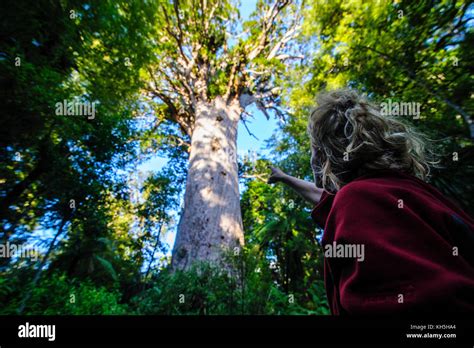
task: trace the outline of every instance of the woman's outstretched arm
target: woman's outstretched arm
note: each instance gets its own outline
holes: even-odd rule
[[[285,173],[281,170],[275,167],[269,166],[272,172],[268,180],[268,183],[274,183],[281,182],[292,188],[295,191],[307,201],[314,205],[319,202],[323,191],[321,188],[316,187],[314,183],[312,182],[305,181],[289,175]]]

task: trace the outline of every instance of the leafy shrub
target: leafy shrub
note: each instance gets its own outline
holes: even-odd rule
[[[268,264],[268,260],[262,260],[248,253],[245,255],[234,258],[233,271],[237,270],[237,274],[229,275],[230,272],[206,263],[197,264],[188,271],[175,271],[165,270],[157,275],[153,286],[133,299],[132,304],[135,314],[186,315],[243,315],[284,314],[293,315],[314,314],[325,315],[329,313],[322,282],[316,282],[306,292],[293,294],[284,292],[272,278],[272,271]]]
[[[80,281],[76,279],[67,279],[66,275],[55,273],[44,279],[32,289],[25,288],[21,291],[13,292],[12,289],[21,289],[14,281],[14,276],[7,282],[4,277],[0,283],[0,298],[4,305],[0,310],[0,314],[16,314],[26,294],[30,295],[26,304],[23,314],[32,315],[78,315],[101,314],[127,314],[127,306],[119,303],[120,293],[115,289],[109,290],[103,287],[98,287],[89,281]]]

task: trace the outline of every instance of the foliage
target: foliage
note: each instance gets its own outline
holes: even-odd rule
[[[328,314],[328,307],[324,299],[323,288],[320,282],[314,283],[305,294],[310,297],[309,301],[299,293],[285,293],[272,278],[272,272],[266,260],[258,259],[248,251],[245,256],[233,257],[234,261],[240,264],[238,275],[225,273],[221,268],[206,263],[198,264],[188,271],[178,271],[174,273],[164,271],[158,275],[152,287],[132,300],[137,314],[198,315],[234,315],[251,314],[255,315],[270,314],[286,315],[309,314]]]
[[[99,287],[90,281],[82,281],[78,279],[70,279],[65,274],[53,273],[43,280],[41,286],[32,289],[31,298],[24,312],[27,315],[80,315],[101,314],[105,315],[114,314],[124,314],[129,311],[126,305],[119,303],[121,296],[117,289],[109,290],[104,287]],[[10,275],[9,279],[3,277],[0,286],[0,300],[4,305],[0,311],[2,315],[9,314],[17,314],[17,310],[22,299],[19,293],[13,292],[13,289],[19,285],[14,275]]]
[[[246,19],[240,17],[238,2],[221,0],[206,1],[206,10],[195,6],[196,1],[153,1],[71,0],[30,2],[7,0],[0,3],[0,96],[3,104],[0,124],[0,242],[39,247],[39,261],[0,258],[0,314],[16,314],[23,304],[25,314],[319,314],[329,314],[322,281],[322,255],[318,241],[322,233],[310,219],[311,207],[283,185],[267,185],[268,165],[275,165],[294,176],[312,181],[306,123],[317,91],[349,85],[366,92],[378,102],[390,100],[422,103],[421,116],[408,122],[435,140],[432,147],[441,159],[441,166],[432,172],[432,183],[474,214],[474,150],[468,122],[473,110],[472,81],[472,3],[468,1],[365,1],[361,0],[257,1],[257,9]],[[219,96],[255,104],[261,118],[277,115],[281,121],[278,131],[268,142],[269,156],[252,161],[245,159],[239,161],[242,214],[247,246],[236,255],[229,251],[233,274],[216,265],[200,264],[186,272],[168,270],[169,248],[164,239],[176,229],[176,220],[185,187],[196,98],[209,102]],[[98,103],[95,118],[55,115],[55,104],[64,100]],[[168,161],[162,170],[139,176],[138,168],[145,160],[164,156]]]

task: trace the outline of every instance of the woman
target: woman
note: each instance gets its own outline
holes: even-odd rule
[[[474,263],[472,259],[474,247],[474,220],[426,182],[430,164],[426,158],[424,139],[395,118],[385,116],[363,96],[352,90],[343,89],[324,93],[318,97],[317,106],[310,115],[308,127],[312,153],[311,163],[315,180],[314,184],[287,175],[274,167],[268,183],[281,182],[287,184],[313,205],[312,218],[324,231],[322,242],[325,259],[325,285],[332,314],[374,314],[444,312],[474,312]]]

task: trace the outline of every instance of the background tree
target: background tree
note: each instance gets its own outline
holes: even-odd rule
[[[9,241],[17,245],[34,243],[45,250],[38,263],[25,264],[20,273],[22,291],[16,306],[21,311],[40,279],[39,275],[47,268],[48,272],[64,271],[71,277],[92,279],[96,284],[109,285],[119,283],[125,289],[139,280],[142,250],[129,233],[133,215],[126,186],[128,178],[119,172],[129,170],[132,162],[136,165],[137,135],[140,131],[133,120],[139,109],[139,86],[142,82],[141,67],[148,59],[146,42],[137,36],[144,16],[149,12],[141,2],[75,1],[25,3],[8,1],[2,3],[1,78],[1,92],[5,107],[1,122],[0,211],[2,243]],[[62,101],[97,102],[96,117],[56,115],[55,104]],[[15,267],[7,267],[7,259],[1,258],[7,272],[15,272]]]

